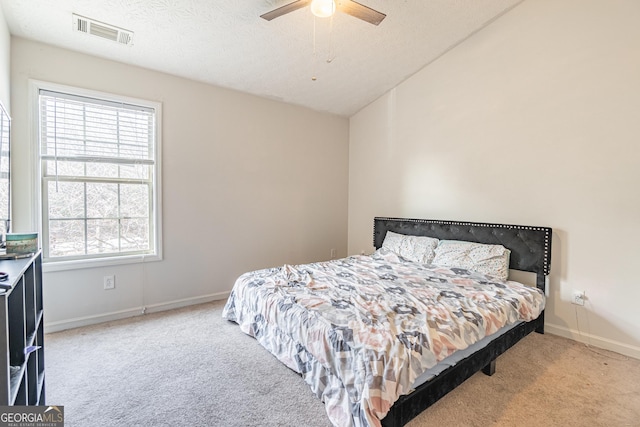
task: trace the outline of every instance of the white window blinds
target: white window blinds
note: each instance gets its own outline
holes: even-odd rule
[[[152,164],[154,160],[154,110],[146,107],[89,98],[74,95],[40,90],[41,136],[41,155],[44,159],[62,161],[67,160],[140,164]]]

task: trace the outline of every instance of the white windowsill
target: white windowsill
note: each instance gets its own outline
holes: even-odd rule
[[[120,256],[87,260],[55,261],[43,262],[42,266],[43,272],[51,272],[80,269],[105,267],[119,265],[140,263],[147,262],[162,261],[162,255],[140,254],[137,255]]]

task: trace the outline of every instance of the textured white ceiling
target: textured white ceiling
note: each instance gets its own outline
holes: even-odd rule
[[[11,34],[73,50],[225,87],[345,116],[350,116],[521,1],[517,0],[362,0],[359,2],[388,15],[378,27],[339,12],[333,18],[315,19],[307,7],[270,21],[258,16],[293,0],[0,0]],[[133,46],[125,46],[73,31],[72,13],[134,31]]]

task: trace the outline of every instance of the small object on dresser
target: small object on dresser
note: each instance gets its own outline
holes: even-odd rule
[[[24,254],[37,252],[38,248],[38,233],[8,233],[6,236],[6,254]]]
[[[13,260],[25,258],[29,258],[29,257],[33,256],[33,253],[7,253],[4,251],[0,251],[0,260]]]
[[[9,277],[8,273],[4,272],[0,272],[0,290],[9,289],[13,288],[12,287],[11,283],[7,282],[7,281]]]

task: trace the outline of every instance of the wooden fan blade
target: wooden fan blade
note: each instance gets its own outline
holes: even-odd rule
[[[375,25],[378,26],[387,15],[351,0],[337,0],[337,9],[347,14]]]
[[[260,16],[262,18],[269,21],[276,18],[294,11],[298,9],[302,8],[310,4],[312,0],[298,0],[275,9]]]

